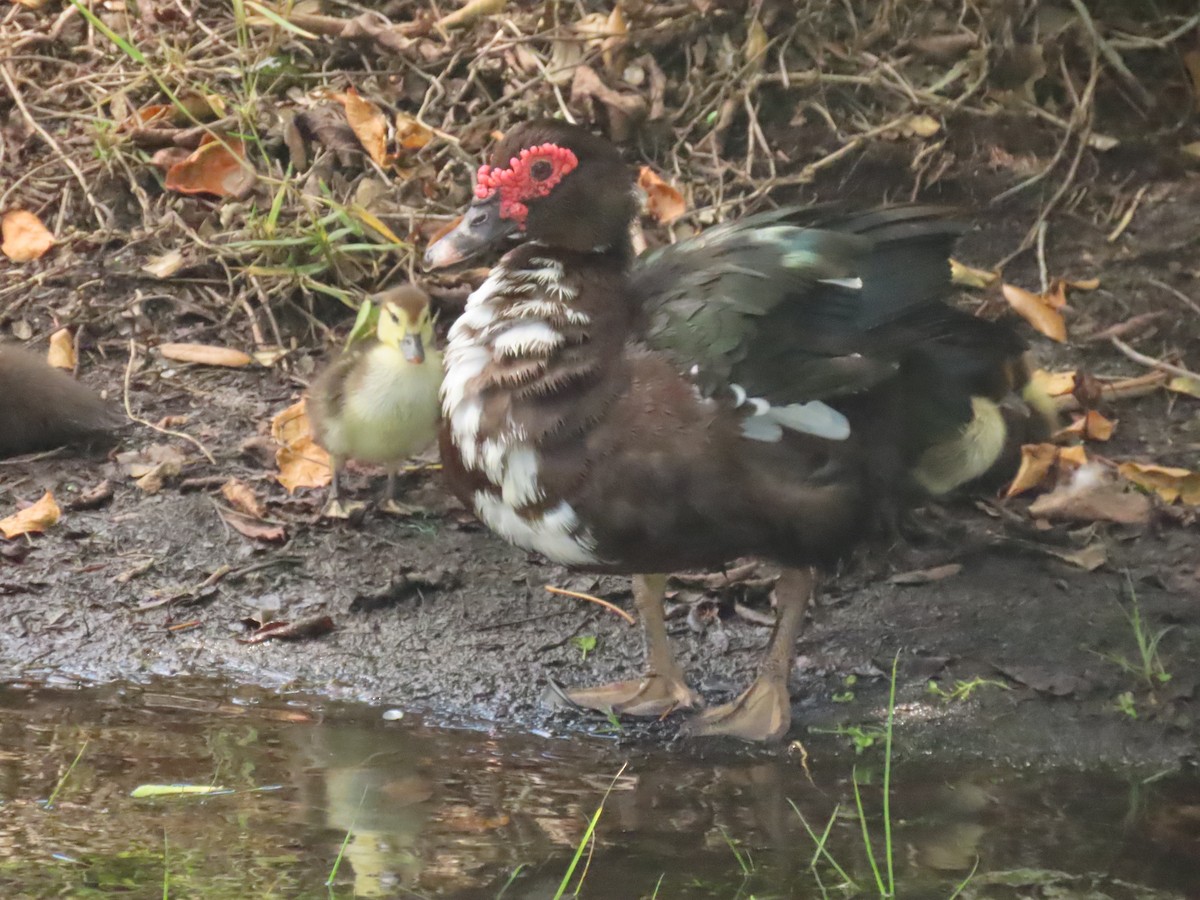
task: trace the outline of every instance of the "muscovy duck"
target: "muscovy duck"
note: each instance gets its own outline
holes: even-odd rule
[[[312,383],[308,408],[317,442],[331,454],[333,473],[325,515],[336,518],[348,516],[349,511],[339,498],[339,476],[347,458],[386,466],[388,478],[383,510],[402,514],[410,511],[395,500],[395,483],[399,468],[407,459],[430,446],[436,438],[439,415],[438,393],[443,374],[442,353],[434,347],[433,320],[428,295],[414,286],[406,285],[382,292],[371,299],[380,307],[375,335],[353,343]]]
[[[2,343],[0,347],[0,457],[50,449],[66,444],[88,439],[119,428],[125,420],[98,395],[59,369],[52,367],[40,357],[12,344]]]
[[[632,574],[648,660],[643,679],[569,693],[582,706],[648,716],[701,703],[669,649],[662,604],[667,571],[721,565],[740,556],[763,557],[786,567],[777,585],[778,621],[754,684],[734,702],[703,712],[684,727],[691,732],[763,740],[782,737],[791,723],[788,678],[817,566],[828,566],[872,529],[873,521],[930,491],[943,492],[986,472],[1006,438],[997,402],[1023,380],[1023,342],[1006,327],[981,320],[942,303],[950,286],[949,252],[963,228],[930,207],[904,206],[852,215],[781,208],[713,229],[635,260],[628,229],[637,210],[631,171],[613,144],[580,128],[553,120],[515,126],[479,171],[474,199],[457,226],[427,249],[427,267],[449,266],[514,241],[452,326],[445,356],[440,445],[450,488],[494,531],[512,543],[583,571]]]

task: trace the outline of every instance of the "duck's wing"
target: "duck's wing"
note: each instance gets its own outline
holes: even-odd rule
[[[644,317],[644,341],[675,359],[707,395],[731,389],[738,398],[759,398],[775,408],[774,417],[781,425],[834,438],[848,426],[828,416],[823,401],[863,392],[895,376],[903,366],[917,366],[932,352],[930,387],[953,395],[949,420],[970,416],[970,386],[990,376],[998,358],[1024,345],[997,339],[1010,332],[944,305],[951,285],[949,259],[954,242],[966,228],[935,206],[901,206],[858,214],[789,208],[749,217],[647,255],[634,269],[633,286]],[[946,368],[938,357],[945,345]]]

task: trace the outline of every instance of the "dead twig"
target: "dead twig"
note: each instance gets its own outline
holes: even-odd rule
[[[1185,378],[1200,380],[1200,376],[1183,367],[1154,358],[1141,353],[1133,348],[1116,335],[1109,336],[1110,343],[1119,351],[1128,358],[1142,365]]]
[[[136,358],[136,345],[131,338],[129,346],[129,357],[124,375],[123,386],[123,403],[126,414],[129,420],[159,433],[183,439],[191,443],[203,454],[210,464],[216,465],[215,456],[198,440],[188,434],[164,428],[134,414],[131,407],[130,398],[130,386],[131,376]]]
[[[546,585],[545,590],[553,594],[571,597],[577,599],[583,600],[597,604],[623,618],[631,625],[635,625],[635,619],[627,612],[610,602],[588,594]]]

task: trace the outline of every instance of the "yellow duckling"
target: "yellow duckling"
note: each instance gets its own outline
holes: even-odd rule
[[[407,285],[385,291],[371,298],[380,309],[374,337],[355,342],[316,379],[311,388],[308,409],[316,439],[332,457],[333,475],[325,515],[344,519],[352,511],[339,500],[339,476],[347,458],[382,465],[389,471],[383,510],[401,515],[413,512],[395,501],[396,474],[405,460],[427,448],[436,438],[439,413],[438,394],[443,374],[441,352],[434,347],[433,320],[428,296],[415,286]]]

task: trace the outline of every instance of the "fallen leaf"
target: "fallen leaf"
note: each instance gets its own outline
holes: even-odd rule
[[[683,195],[675,188],[666,182],[647,166],[642,166],[639,171],[638,186],[645,192],[647,199],[646,210],[648,214],[661,224],[669,224],[679,218],[686,210],[686,204]]]
[[[239,638],[240,642],[250,644],[260,643],[272,639],[296,640],[314,638],[331,632],[336,629],[332,618],[327,615],[317,615],[294,622],[276,621],[268,623],[255,630],[248,638]]]
[[[1186,505],[1200,505],[1200,473],[1185,468],[1164,466],[1134,462],[1125,462],[1118,466],[1119,473],[1129,481],[1148,491],[1155,493],[1165,502],[1169,504],[1179,500]]]
[[[207,135],[200,147],[183,160],[171,166],[167,171],[164,185],[167,189],[186,194],[208,193],[221,197],[241,198],[249,194],[256,180],[256,174],[247,162],[243,142],[237,138],[226,136],[220,139]]]
[[[1104,565],[1107,560],[1107,551],[1105,545],[1101,542],[1097,541],[1083,548],[1073,551],[1066,551],[1047,547],[1046,552],[1050,555],[1083,569],[1087,571],[1094,571]]]
[[[332,95],[342,103],[348,124],[371,159],[378,165],[383,165],[387,157],[387,124],[385,115],[378,105],[358,94],[355,88],[351,87],[345,91]]]
[[[221,492],[236,510],[253,517],[260,519],[265,518],[265,511],[252,488],[242,480],[235,478],[230,478],[222,485]]]
[[[189,343],[162,343],[156,349],[163,358],[178,362],[193,363],[203,365],[236,368],[240,368],[250,365],[253,361],[252,357],[242,351],[219,346]]]
[[[911,571],[894,575],[888,579],[889,583],[897,585],[921,585],[940,581],[958,574],[963,568],[961,564],[955,563],[948,564],[927,569]]]
[[[1060,449],[1051,443],[1025,444],[1021,449],[1021,459],[1018,471],[1005,493],[1004,497],[1012,497],[1041,485],[1049,477]]]
[[[1090,522],[1109,521],[1125,524],[1138,524],[1148,521],[1152,505],[1145,495],[1128,489],[1105,475],[1098,467],[1081,467],[1070,480],[1035,500],[1028,509],[1032,517]]]
[[[128,476],[135,479],[136,487],[148,494],[154,494],[161,490],[167,479],[179,475],[186,458],[182,452],[169,444],[154,444],[138,451],[130,451],[117,454],[116,459]]]
[[[223,521],[236,531],[246,537],[270,543],[280,543],[286,540],[287,536],[285,528],[281,525],[264,521],[234,510],[220,509],[219,513]]]
[[[1077,436],[1085,440],[1098,441],[1102,442],[1110,439],[1114,431],[1116,423],[1092,409],[1088,409],[1084,415],[1076,418],[1071,424],[1056,434],[1056,438],[1063,436]]]
[[[1001,277],[999,272],[970,267],[955,259],[950,259],[952,280],[954,283],[965,287],[980,289],[986,289],[998,281]]]
[[[418,150],[426,146],[434,136],[434,132],[428,127],[407,113],[399,112],[395,118],[395,128],[396,142],[403,150]]]
[[[747,37],[743,48],[745,60],[753,69],[761,68],[764,56],[769,46],[769,38],[765,28],[756,16],[747,28]]]
[[[332,465],[328,453],[315,442],[306,412],[306,402],[302,400],[277,414],[271,421],[271,435],[280,446],[275,453],[276,462],[279,472],[275,479],[291,494],[298,488],[309,487],[323,487],[330,483],[332,475]]]
[[[1003,284],[1002,289],[1003,296],[1012,308],[1032,325],[1037,330],[1051,339],[1061,343],[1066,341],[1066,326],[1062,315],[1054,306],[1052,301],[1044,295],[1036,294],[1011,284]]]
[[[38,10],[47,5],[50,0],[13,0],[19,5],[31,10]]]
[[[148,258],[146,263],[142,266],[142,270],[160,279],[168,279],[183,268],[185,260],[183,253],[179,250],[171,250],[166,253]]]
[[[1200,378],[1185,376],[1176,376],[1169,381],[1166,386],[1171,391],[1184,394],[1195,397],[1200,398]]]
[[[77,363],[73,337],[69,329],[56,330],[50,337],[47,361],[49,365],[72,372],[76,369]]]
[[[923,138],[931,137],[941,131],[941,123],[934,117],[922,114],[913,114],[900,127],[900,131],[907,136],[915,136]]]
[[[46,491],[40,500],[0,521],[0,531],[8,539],[24,534],[44,532],[47,528],[58,522],[61,512],[51,491]]]
[[[1021,449],[1021,460],[1018,472],[1004,494],[1007,499],[1032,489],[1046,485],[1063,473],[1071,471],[1087,463],[1086,451],[1080,446],[1063,448],[1050,443],[1024,444]]]
[[[27,262],[40,258],[56,243],[55,238],[35,214],[26,210],[11,210],[0,217],[0,252],[15,262]]]

